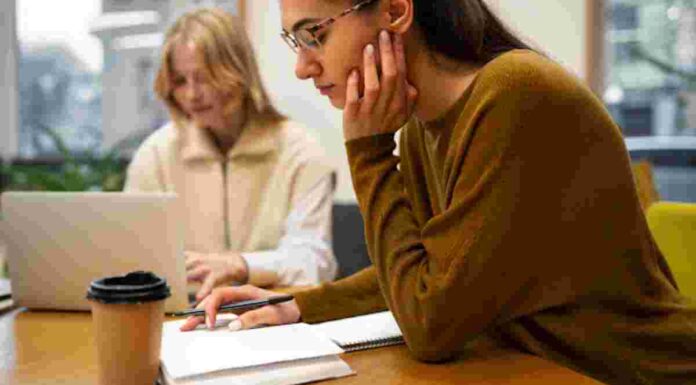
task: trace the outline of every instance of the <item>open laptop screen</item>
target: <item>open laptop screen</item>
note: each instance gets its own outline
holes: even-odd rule
[[[151,271],[166,279],[172,290],[172,295],[164,305],[167,312],[182,310],[188,306],[183,249],[182,214],[177,205],[177,196],[172,193],[38,192],[5,192],[1,197],[2,220],[0,224],[2,236],[7,244],[8,269],[12,285],[12,296],[18,305],[31,308],[69,310],[89,310],[89,304],[85,298],[87,287],[92,280],[106,276],[118,275],[137,270]]]

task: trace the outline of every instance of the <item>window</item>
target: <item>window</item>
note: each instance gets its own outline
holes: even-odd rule
[[[638,26],[638,7],[634,5],[618,2],[613,2],[611,5],[611,25],[614,30],[635,30]]]
[[[70,12],[63,12],[64,4],[41,0],[16,0],[17,28],[20,53],[18,71],[19,101],[19,156],[26,158],[57,156],[59,151],[55,138],[59,136],[70,150],[81,152],[99,145],[101,136],[101,98],[100,81],[103,53],[98,39],[89,33],[89,21],[100,13],[100,2],[96,0],[80,0]],[[57,18],[57,14],[64,15]]]
[[[623,128],[626,135],[696,136],[696,0],[607,0],[604,4],[607,13],[605,35],[607,45],[605,89],[604,98],[615,118]]]
[[[676,201],[696,202],[696,110],[696,0],[605,0],[601,1],[589,0],[601,5],[605,16],[603,58],[603,98],[612,115],[623,131],[632,159],[648,159],[653,163],[655,180],[662,199]]]

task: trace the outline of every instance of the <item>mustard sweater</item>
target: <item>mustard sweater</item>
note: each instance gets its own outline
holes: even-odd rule
[[[415,357],[430,362],[458,357],[471,341],[482,335],[559,363],[610,384],[696,384],[696,309],[680,296],[670,270],[651,237],[636,192],[628,157],[621,133],[599,101],[585,86],[555,63],[531,51],[511,51],[486,64],[454,107],[443,118],[431,123],[412,122],[403,129],[399,157],[393,155],[394,141],[392,134],[357,139],[346,143],[354,186],[365,223],[365,234],[373,266],[345,279],[296,294],[304,321],[313,322],[379,310],[387,306],[394,314]]]

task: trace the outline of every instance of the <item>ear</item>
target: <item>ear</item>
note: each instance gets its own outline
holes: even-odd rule
[[[413,6],[414,8],[413,0],[388,0],[389,6],[388,12],[389,14],[389,25],[388,30],[392,32],[402,34],[409,30],[413,22]]]

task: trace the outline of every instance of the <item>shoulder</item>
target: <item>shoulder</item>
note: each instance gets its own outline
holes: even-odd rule
[[[311,135],[307,127],[301,123],[293,120],[288,119],[278,123],[278,129],[280,144],[282,151],[289,154],[296,154],[303,152],[316,156],[323,156],[323,151],[316,138]]]
[[[170,122],[157,129],[145,138],[133,155],[131,163],[141,165],[149,163],[158,158],[162,158],[163,155],[170,154],[178,148],[177,143],[179,135],[179,131],[175,125],[176,124]]]
[[[553,95],[590,97],[592,93],[581,80],[560,64],[549,58],[533,51],[527,50],[514,50],[503,54],[485,65],[481,68],[474,85],[473,93],[483,93],[489,96],[509,98],[524,98]]]
[[[174,123],[169,122],[159,128],[150,134],[142,143],[138,151],[142,149],[161,150],[171,147],[177,141],[178,135],[178,131]]]

